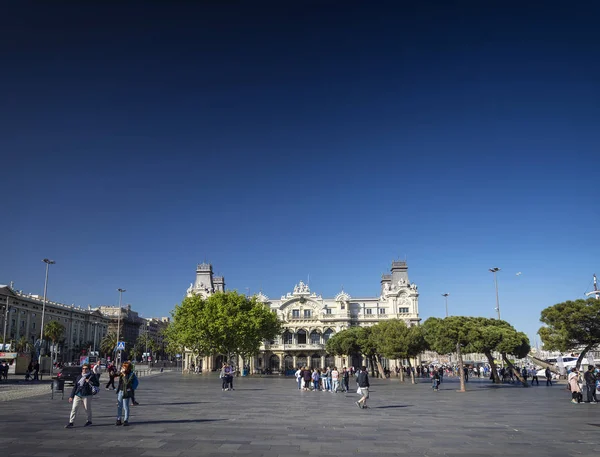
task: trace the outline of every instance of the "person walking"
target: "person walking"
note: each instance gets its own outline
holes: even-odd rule
[[[301,367],[299,367],[295,373],[295,377],[297,382],[298,388],[298,390],[301,390],[302,388],[303,375],[303,371]]]
[[[582,398],[581,391],[579,384],[579,377],[575,367],[573,368],[568,376],[568,381],[569,389],[572,394],[572,398],[571,403],[581,403]]]
[[[525,382],[525,384],[527,384],[528,376],[528,371],[526,367],[522,367],[521,374]]]
[[[370,385],[367,371],[365,366],[362,366],[360,371],[357,377],[357,382],[361,392],[362,397],[356,403],[357,406],[362,409],[367,408],[366,402],[369,397],[369,389]]]
[[[584,379],[586,388],[587,398],[587,403],[593,404],[597,404],[596,393],[596,376],[594,372],[594,365],[588,365],[588,369],[584,375]]]
[[[110,385],[111,387],[112,385],[112,390],[115,390],[115,386],[114,382],[115,378],[117,375],[116,371],[116,367],[111,363],[107,368],[109,379],[108,383],[106,384],[105,389],[108,390]]]
[[[435,391],[439,391],[440,377],[439,372],[436,370],[433,371],[432,380],[432,389]]]
[[[546,386],[552,386],[552,373],[548,366],[544,372],[546,379]]]
[[[76,379],[71,393],[69,397],[69,401],[72,405],[69,422],[64,428],[73,428],[76,415],[80,405],[82,404],[87,414],[87,420],[83,427],[92,426],[92,397],[94,394],[94,388],[98,388],[99,384],[94,374],[92,373],[88,364],[84,364],[82,367],[82,372]]]
[[[531,385],[533,386],[534,381],[538,387],[539,386],[539,382],[537,373],[536,369],[532,367],[532,368],[529,369],[529,373],[531,377]]]
[[[118,404],[116,425],[128,426],[129,422],[130,406],[129,401],[133,393],[138,386],[139,382],[137,377],[132,370],[131,362],[124,362],[121,368],[121,372],[119,376],[119,381],[116,393],[117,393]],[[120,420],[123,416],[123,422]]]

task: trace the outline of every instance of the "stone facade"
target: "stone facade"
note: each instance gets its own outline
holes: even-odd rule
[[[44,326],[53,319],[59,322],[65,327],[64,340],[57,346],[57,360],[67,362],[76,361],[82,349],[88,350],[93,349],[94,343],[98,352],[100,343],[108,330],[109,320],[98,311],[90,307],[84,308],[73,305],[67,305],[47,300],[44,315]],[[23,339],[29,344],[32,351],[41,350],[42,355],[49,354],[49,348],[44,344],[39,343],[43,304],[43,298],[37,295],[27,294],[14,289],[10,286],[0,285],[0,339],[6,330],[6,340],[17,342]]]
[[[362,298],[352,296],[343,290],[332,298],[325,298],[310,291],[309,286],[301,281],[291,291],[277,299],[271,299],[261,292],[257,296],[258,300],[269,306],[278,316],[283,323],[284,329],[282,335],[275,340],[263,344],[259,354],[249,361],[250,372],[289,372],[299,365],[312,367],[339,366],[357,366],[365,362],[359,358],[337,357],[327,354],[325,347],[327,340],[336,333],[353,326],[370,326],[387,319],[402,319],[409,325],[417,325],[419,321],[418,299],[419,295],[417,285],[409,281],[407,263],[400,261],[392,262],[390,274],[383,275],[380,282],[380,291],[378,296]],[[220,367],[225,357],[220,355],[193,360],[191,353],[185,353],[184,368],[189,368],[191,364],[199,365],[205,370],[214,370]],[[200,284],[197,276],[196,284],[188,288],[188,294],[201,293],[205,298],[215,291],[212,281],[203,276]],[[209,264],[198,265],[197,274],[209,271],[213,275]]]
[[[145,322],[136,311],[133,311],[130,304],[124,307],[114,306],[102,305],[96,308],[97,311],[106,316],[109,322],[108,331],[110,333],[116,334],[119,327],[120,340],[125,342],[125,352],[123,355],[123,361],[128,359],[130,349],[134,347],[140,333],[140,328],[142,328]],[[120,319],[119,316],[119,309],[120,311]]]

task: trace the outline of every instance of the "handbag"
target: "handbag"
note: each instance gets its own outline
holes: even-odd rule
[[[357,394],[362,394],[361,388],[359,386],[357,389]]]
[[[100,388],[96,386],[93,386],[92,384],[91,389],[92,395],[96,395],[100,392]]]

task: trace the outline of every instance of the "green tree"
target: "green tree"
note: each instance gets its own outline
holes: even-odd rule
[[[573,301],[568,301],[551,306],[542,310],[540,321],[546,325],[538,330],[545,349],[550,350],[557,350],[563,352],[575,350],[581,351],[576,366],[578,371],[584,357],[591,348],[600,343],[600,300],[590,298],[586,300],[580,299]]]
[[[428,318],[423,325],[425,338],[431,349],[441,354],[455,352],[457,353],[460,384],[460,391],[465,393],[466,389],[464,379],[464,366],[462,356],[463,351],[474,352],[471,342],[477,339],[478,329],[474,322],[473,318],[461,316],[451,316],[443,319],[435,318]]]
[[[372,327],[373,338],[377,347],[377,352],[387,358],[400,359],[407,359],[410,370],[412,383],[416,384],[411,362],[411,358],[415,358],[422,352],[427,349],[428,345],[424,337],[423,329],[418,326],[414,326],[408,327],[404,321],[396,319],[382,322]]]
[[[499,347],[507,331],[509,333],[515,329],[505,321],[501,320],[480,317],[476,317],[472,320],[479,330],[479,332],[473,336],[477,337],[472,342],[474,352],[483,353],[486,357],[491,368],[493,378],[495,383],[500,383],[500,380],[494,358],[492,353],[499,350]]]
[[[17,341],[16,346],[16,351],[20,353],[23,353],[28,352],[29,344],[28,340],[24,337],[22,337]]]
[[[65,327],[59,322],[54,320],[50,320],[45,326],[44,331],[44,336],[52,342],[52,350],[51,359],[55,364],[56,360],[56,346],[63,337],[65,331]]]
[[[134,346],[132,350],[132,355],[137,358],[142,358],[142,354],[147,352],[151,354],[157,349],[157,345],[156,341],[151,338],[147,333],[144,333],[139,335]]]
[[[517,358],[521,359],[527,356],[531,349],[529,340],[525,333],[516,331],[511,325],[510,328],[504,328],[502,341],[498,344],[497,349],[502,355],[504,362],[512,369],[514,374],[525,387],[528,386],[527,381],[522,377],[520,372],[507,357],[507,353],[513,355]]]
[[[281,333],[282,327],[277,315],[255,297],[250,298],[234,291],[216,293],[205,299],[198,295],[187,297],[178,305],[172,313],[173,320],[165,333],[169,347],[176,350],[186,348],[192,351],[195,356],[210,354],[225,354],[229,360],[233,354],[241,356],[244,363],[247,357],[258,353],[261,343],[265,340],[273,339]]]
[[[100,345],[100,349],[102,353],[103,353],[105,357],[112,355],[116,348],[117,344],[117,336],[115,332],[110,332],[105,335],[101,341]]]
[[[360,346],[358,342],[359,334],[359,327],[351,327],[336,333],[329,338],[326,343],[326,350],[329,354],[341,356],[347,356],[351,358],[354,355],[360,354]]]

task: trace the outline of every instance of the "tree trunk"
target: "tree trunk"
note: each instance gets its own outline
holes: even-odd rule
[[[464,371],[462,355],[460,345],[458,342],[456,346],[457,350],[457,354],[459,365],[459,370],[460,388],[459,392],[466,392],[466,389],[464,375]]]
[[[384,370],[379,355],[375,355],[376,362],[379,373],[379,377],[381,378],[385,378]]]
[[[415,375],[414,371],[413,371],[411,363],[410,358],[407,358],[409,369],[410,370],[411,382],[412,384],[416,384]]]
[[[591,344],[587,346],[586,346],[579,356],[577,361],[576,364],[576,369],[578,373],[579,371],[579,369],[583,359],[587,353],[594,345],[595,344]]]
[[[502,353],[502,357],[505,363],[511,368],[513,373],[522,384],[525,387],[529,387],[528,383],[527,382],[521,375],[520,371],[516,368],[514,366],[506,357],[506,353]]]
[[[493,377],[493,382],[497,384],[501,383],[494,360],[493,356],[492,356],[491,352],[487,351],[489,352],[484,352],[484,353],[488,359],[488,361],[490,365]]]
[[[373,357],[374,356],[368,356],[367,358],[371,373],[371,377],[375,378],[375,363]]]

